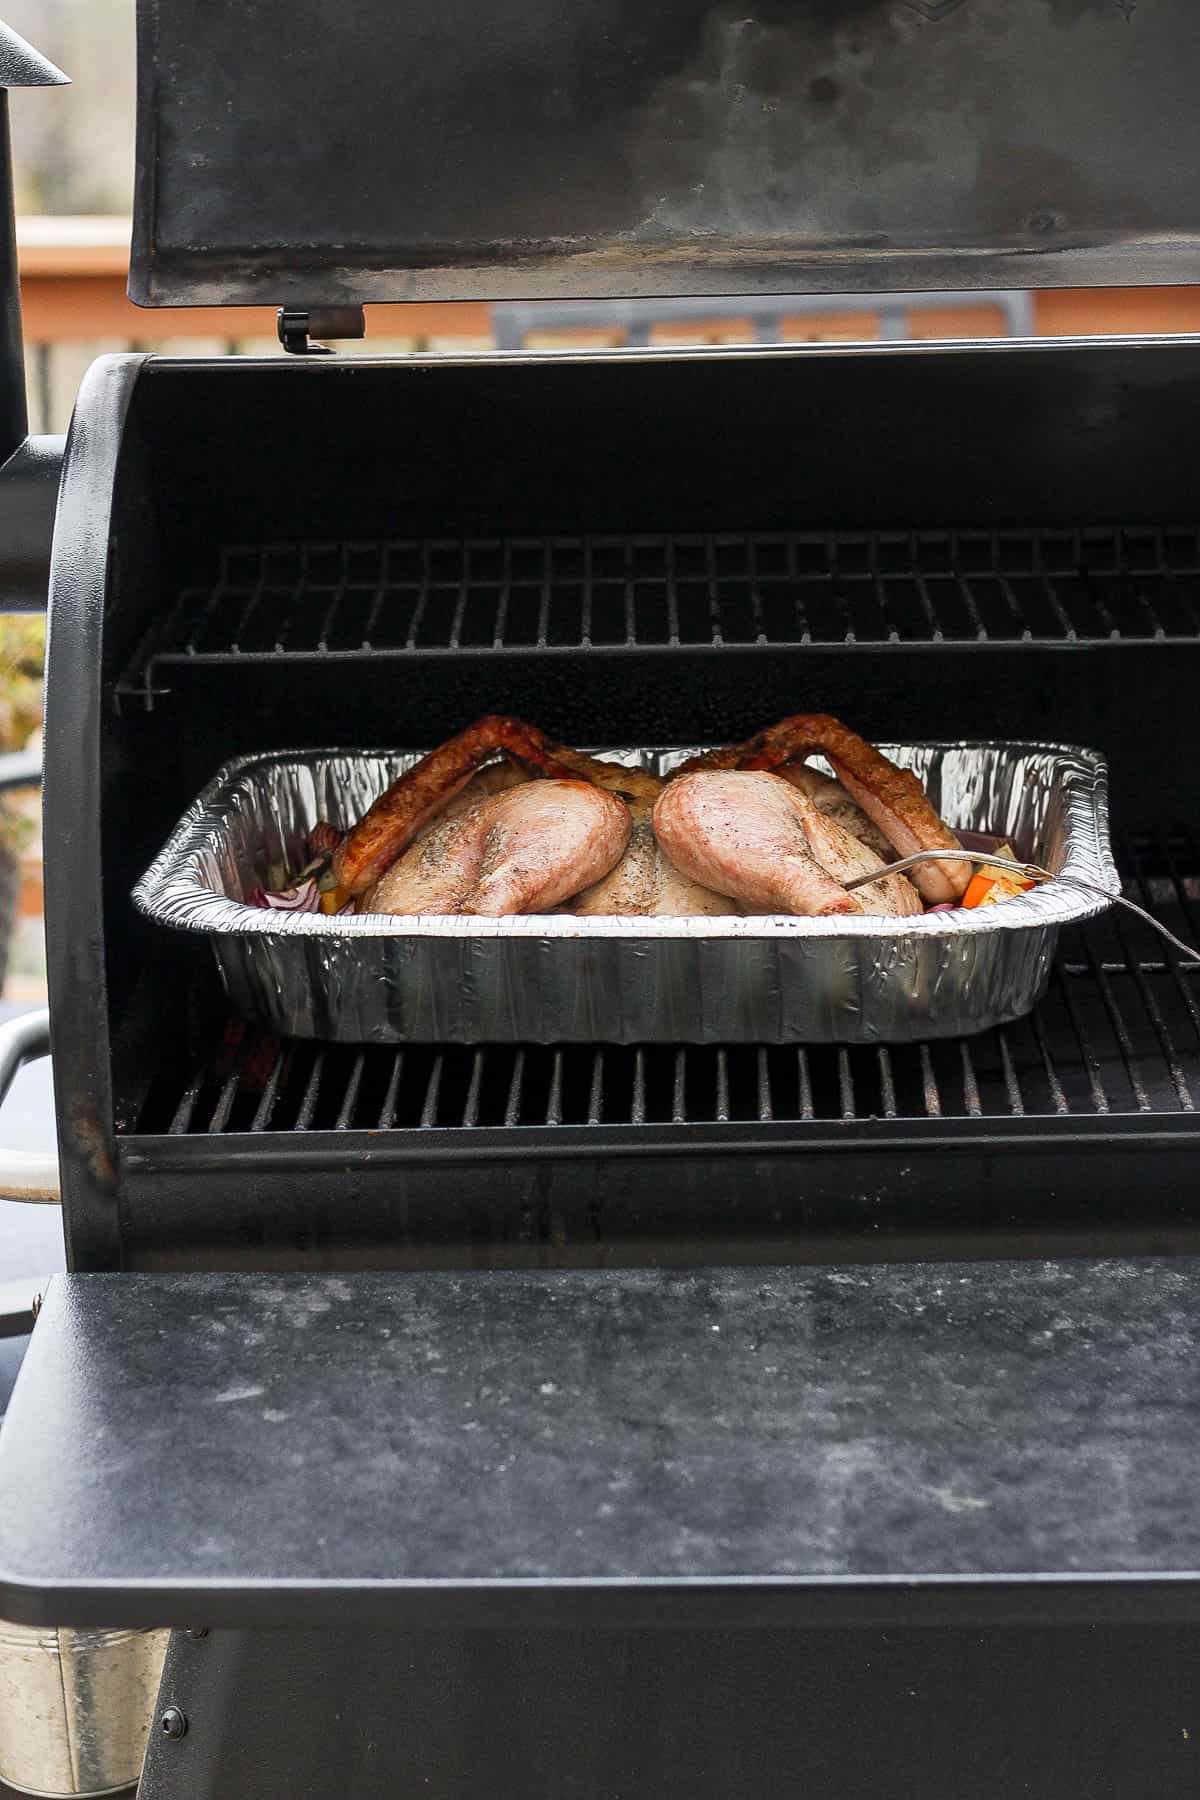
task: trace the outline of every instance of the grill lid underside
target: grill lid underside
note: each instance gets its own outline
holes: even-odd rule
[[[699,0],[591,0],[566,8],[545,0],[413,0],[402,7],[317,0],[139,0],[138,160],[131,294],[140,304],[337,304],[418,299],[649,296],[1190,282],[1200,247],[1200,10],[1184,0],[807,0],[746,10]]]

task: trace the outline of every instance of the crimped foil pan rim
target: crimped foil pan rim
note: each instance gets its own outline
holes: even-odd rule
[[[950,940],[1050,927],[1086,920],[1105,910],[1121,887],[1109,844],[1106,760],[1092,749],[1043,741],[989,739],[879,745],[882,752],[901,760],[914,751],[941,754],[999,752],[1057,759],[1069,821],[1065,857],[1055,876],[1077,875],[1103,895],[1056,878],[998,906],[917,916],[847,915],[826,918],[710,916],[694,917],[532,915],[495,918],[434,915],[328,915],[257,909],[213,890],[195,876],[194,861],[226,827],[239,779],[270,765],[311,764],[328,758],[383,760],[412,752],[336,747],[292,749],[238,756],[224,763],[185,813],[131,894],[138,911],[158,924],[209,936],[336,939],[541,940],[576,941],[582,939],[784,941],[799,938],[844,941],[923,938]],[[691,749],[674,752],[646,749],[639,754],[691,756]],[[616,756],[640,753],[610,747],[595,754]]]

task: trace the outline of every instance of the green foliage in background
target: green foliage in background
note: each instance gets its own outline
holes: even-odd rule
[[[42,726],[43,678],[46,627],[44,615],[0,615],[0,754],[24,750]],[[35,832],[34,821],[8,802],[0,802],[0,851],[18,855]]]

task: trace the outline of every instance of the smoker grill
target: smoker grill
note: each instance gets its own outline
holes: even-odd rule
[[[1195,266],[1200,34],[1190,5],[815,4],[741,21],[715,7],[492,8],[484,29],[467,6],[228,9],[164,0],[142,7],[135,297],[151,303],[274,301],[292,358],[102,358],[81,388],[54,521],[45,782],[48,940],[63,1213],[71,1274],[50,1289],[0,1445],[0,1612],[33,1623],[174,1626],[144,1794],[650,1794],[1184,1794],[1200,1731],[1181,1672],[1197,1651],[1200,967],[1123,913],[1064,931],[1047,997],[1032,1017],[975,1038],[905,1046],[354,1046],[278,1041],[230,1017],[207,948],[142,920],[129,893],[187,805],[229,758],[313,744],[423,748],[486,710],[525,714],[562,741],[593,745],[724,742],[801,708],[837,712],[873,740],[1046,740],[1092,745],[1108,758],[1116,851],[1127,894],[1183,938],[1200,941],[1200,770],[1193,740],[1200,655],[1200,343],[1193,339],[375,359],[316,354],[376,299],[1019,286],[1188,279]],[[46,1170],[11,1170],[8,1189],[45,1190]],[[54,446],[13,447],[24,469],[54,462]]]
[[[1199,635],[1200,551],[1188,509],[1187,399],[1200,357],[1193,345],[1003,346],[968,349],[413,363],[101,363],[79,402],[114,469],[101,488],[92,462],[68,470],[59,519],[115,541],[107,604],[72,615],[56,595],[48,737],[78,794],[81,698],[91,710],[95,890],[48,848],[48,906],[67,920],[63,951],[80,1082],[107,1040],[95,1121],[110,1177],[97,1181],[93,1131],[62,1147],[80,1266],[164,1270],[199,1257],[223,1267],[421,1266],[428,1250],[457,1261],[689,1261],[891,1254],[1164,1248],[1190,1230],[1188,1166],[1200,1074],[1196,974],[1142,924],[1115,916],[1066,935],[1047,1001],[1030,1020],[968,1041],[884,1049],[419,1046],[403,1051],[270,1043],[231,1022],[204,947],[141,922],[128,896],[180,814],[228,757],[322,742],[430,745],[488,708],[528,714],[565,742],[723,741],[803,705],[828,706],[877,739],[1061,737],[1107,755],[1121,865],[1130,893],[1186,936],[1196,929],[1195,780],[1178,745]],[[793,469],[794,419],[822,420],[820,444]],[[904,452],[864,463],[864,446],[901,444]]]

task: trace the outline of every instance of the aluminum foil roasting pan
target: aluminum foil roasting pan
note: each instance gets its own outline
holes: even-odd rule
[[[258,910],[241,897],[280,867],[300,866],[305,834],[319,818],[349,825],[417,755],[320,749],[244,757],[225,764],[184,817],[132,895],[139,910],[156,923],[209,936],[233,1008],[279,1035],[352,1042],[897,1043],[978,1032],[1028,1013],[1045,991],[1060,926],[1104,910],[1104,897],[1059,879],[997,906],[906,918],[409,917],[333,916]],[[1026,857],[1116,895],[1120,886],[1108,839],[1105,762],[1093,751],[1045,744],[988,742],[880,746],[888,756],[916,771],[945,820],[959,830],[998,833]],[[600,751],[617,760],[666,773],[694,749]]]

